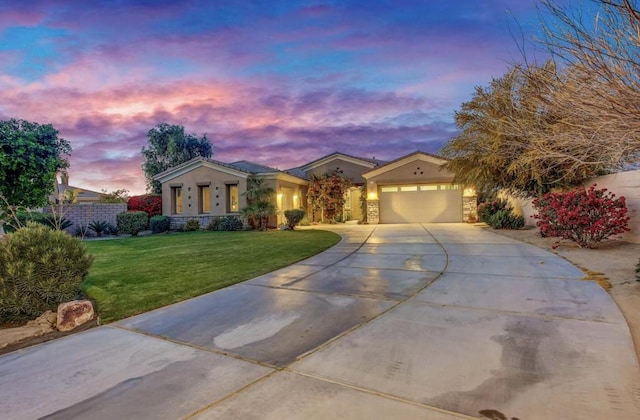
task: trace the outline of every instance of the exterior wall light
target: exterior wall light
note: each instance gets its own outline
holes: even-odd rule
[[[464,197],[475,197],[477,194],[475,188],[465,188],[463,194]]]

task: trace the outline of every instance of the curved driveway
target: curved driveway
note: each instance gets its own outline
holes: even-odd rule
[[[343,236],[342,242],[328,251],[294,265],[226,289],[82,333],[0,357],[0,418],[111,418],[352,419],[448,419],[478,417],[497,419],[640,419],[640,371],[626,323],[611,297],[595,283],[581,280],[582,272],[553,254],[473,226],[461,224],[408,225],[341,225],[330,228]]]

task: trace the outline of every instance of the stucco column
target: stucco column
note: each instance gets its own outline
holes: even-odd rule
[[[367,223],[372,224],[379,224],[379,199],[367,199]]]

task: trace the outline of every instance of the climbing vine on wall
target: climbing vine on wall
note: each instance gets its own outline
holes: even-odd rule
[[[345,193],[352,184],[350,180],[341,176],[336,172],[332,172],[319,176],[312,174],[307,195],[310,209],[312,210],[314,220],[318,219],[324,222],[335,222],[336,216],[342,214],[343,209],[345,202]]]

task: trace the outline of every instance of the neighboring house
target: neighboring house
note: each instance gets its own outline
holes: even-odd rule
[[[248,175],[262,176],[276,193],[274,198],[278,211],[278,216],[272,220],[271,225],[285,223],[284,210],[307,207],[306,190],[311,176],[335,172],[351,180],[354,186],[347,193],[344,212],[356,221],[362,219],[360,208],[360,186],[367,184],[367,215],[369,223],[454,222],[460,222],[475,214],[475,192],[453,184],[453,174],[440,168],[447,160],[419,151],[387,163],[378,160],[358,157],[336,152],[298,167],[284,171],[246,161],[227,163],[199,157],[158,174],[153,178],[162,183],[163,214],[171,217],[173,226],[179,226],[189,219],[196,218],[204,225],[214,216],[237,215],[246,204],[245,195]]]
[[[68,173],[64,172],[60,174],[60,181],[56,178],[55,195],[54,199],[49,201],[65,200],[65,191],[70,190],[75,195],[77,204],[96,203],[101,201],[102,193],[82,188],[69,185],[69,177]]]

